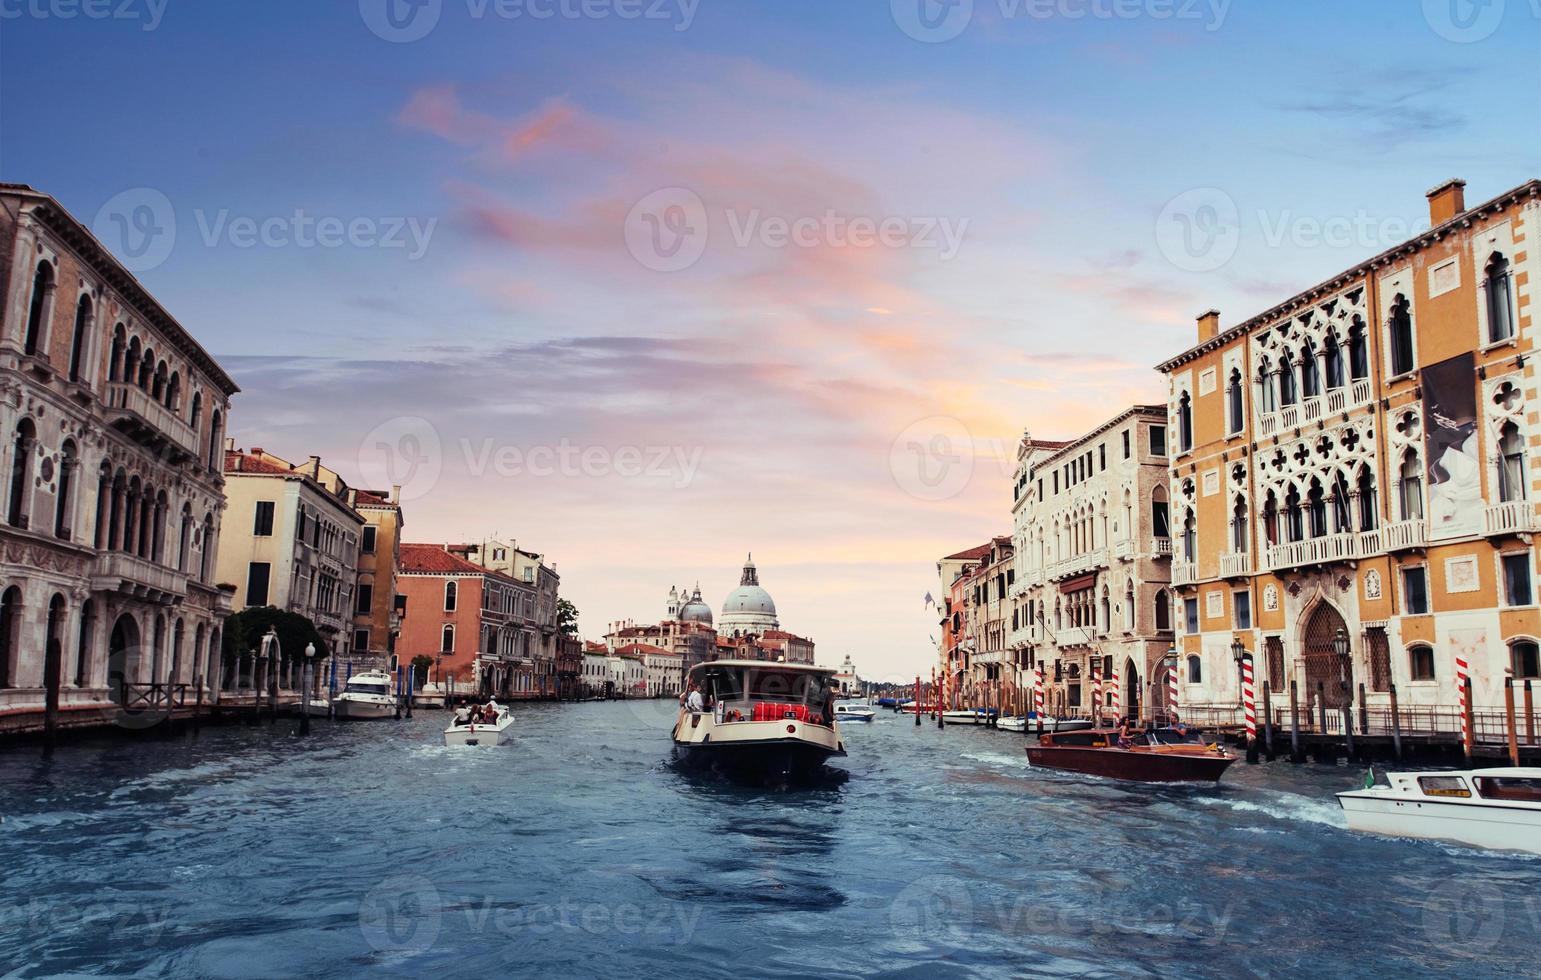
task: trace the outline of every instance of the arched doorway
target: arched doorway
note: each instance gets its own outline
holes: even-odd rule
[[[51,716],[57,712],[63,672],[63,634],[67,615],[66,602],[62,594],[55,594],[50,601],[46,627],[44,673],[45,698],[46,710]]]
[[[108,685],[112,699],[121,704],[124,699],[123,685],[138,682],[140,650],[140,631],[137,623],[132,616],[123,613],[115,622],[110,636],[108,664]]]
[[[20,624],[22,609],[22,594],[19,587],[11,586],[0,597],[0,689],[13,687],[16,670],[16,652],[19,646]]]
[[[1305,675],[1308,702],[1313,704],[1319,701],[1330,709],[1339,708],[1350,702],[1350,688],[1352,677],[1351,654],[1340,656],[1333,650],[1333,642],[1339,629],[1346,630],[1346,623],[1337,610],[1325,600],[1315,606],[1307,619],[1303,633],[1302,652],[1305,665]]]

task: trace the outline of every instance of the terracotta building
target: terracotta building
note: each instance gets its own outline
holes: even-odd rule
[[[1465,203],[1463,182],[1451,181],[1429,192],[1431,229],[1241,322],[1225,325],[1214,311],[1199,319],[1197,345],[1160,365],[1169,385],[1172,517],[1181,698],[1189,705],[1235,705],[1240,697],[1236,653],[1251,652],[1278,708],[1295,682],[1303,703],[1336,708],[1363,689],[1370,708],[1385,706],[1395,683],[1402,706],[1456,706],[1458,657],[1469,663],[1478,706],[1501,706],[1505,673],[1535,678],[1541,626],[1534,541],[1541,488],[1541,394],[1536,377],[1537,284],[1541,277],[1541,182],[1532,181],[1472,208]]]

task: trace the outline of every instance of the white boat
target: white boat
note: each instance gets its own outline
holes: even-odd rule
[[[704,698],[704,710],[692,711],[688,703],[681,705],[672,735],[674,756],[685,765],[710,769],[722,775],[774,781],[804,780],[817,775],[831,756],[845,756],[835,705],[835,669],[808,665],[742,660],[718,660],[699,664],[688,673],[688,684]]]
[[[1351,830],[1395,836],[1453,841],[1489,849],[1525,851],[1541,854],[1541,768],[1525,767],[1433,772],[1387,773],[1388,783],[1336,794]]]
[[[1058,719],[1046,716],[1038,717],[1008,716],[998,719],[998,728],[1014,732],[1030,732],[1034,734],[1040,734],[1040,721],[1042,734],[1054,734],[1088,730],[1094,726],[1090,719]]]
[[[838,701],[835,706],[835,717],[840,720],[845,721],[872,722],[877,712],[865,701]]]
[[[330,714],[331,704],[325,697],[312,697],[305,708],[305,713],[312,717],[328,717]]]
[[[349,720],[369,720],[395,717],[396,704],[390,675],[381,670],[368,670],[350,677],[343,692],[334,699],[335,718]]]
[[[510,731],[514,721],[511,709],[493,703],[498,715],[494,723],[461,721],[458,715],[444,731],[445,746],[462,746],[499,745],[511,739]]]
[[[942,719],[948,724],[977,725],[984,725],[988,723],[991,712],[984,709],[963,709],[959,710],[943,710]]]

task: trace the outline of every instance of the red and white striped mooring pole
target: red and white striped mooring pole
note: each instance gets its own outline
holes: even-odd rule
[[[1256,749],[1257,743],[1257,718],[1254,676],[1254,659],[1250,651],[1242,654],[1242,676],[1243,696],[1248,754],[1248,763],[1256,764],[1257,759]]]
[[[1036,669],[1034,683],[1034,710],[1040,715],[1044,714],[1045,704],[1045,677],[1043,664],[1039,664]]]
[[[1467,762],[1471,762],[1473,745],[1473,735],[1469,702],[1469,663],[1461,653],[1455,655],[1456,681],[1461,722],[1462,746]]]
[[[1180,687],[1178,675],[1180,660],[1174,663],[1169,672],[1168,692],[1169,712],[1172,716],[1172,721],[1176,721],[1177,712],[1180,706]]]
[[[1109,672],[1105,689],[1105,703],[1108,710],[1116,719],[1120,715],[1119,677],[1116,668]]]

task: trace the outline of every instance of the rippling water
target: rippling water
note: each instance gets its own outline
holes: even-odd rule
[[[1332,793],[1363,781],[1357,768],[1234,765],[1221,787],[1148,787],[1028,770],[1020,736],[956,727],[944,732],[884,713],[871,727],[847,726],[849,778],[810,790],[772,792],[727,788],[676,771],[667,763],[671,707],[661,703],[520,706],[522,737],[517,747],[448,750],[439,743],[443,713],[421,712],[411,721],[336,726],[320,721],[310,739],[295,738],[292,725],[206,729],[198,736],[69,745],[46,762],[32,748],[0,752],[1,976],[101,975],[230,977],[439,976],[494,978],[526,970],[542,976],[1200,976],[1537,975],[1541,912],[1541,860],[1347,833]]]

